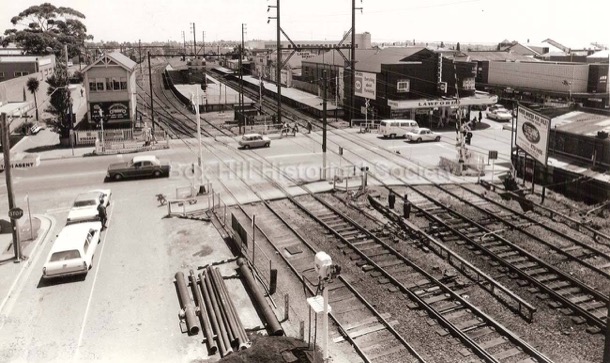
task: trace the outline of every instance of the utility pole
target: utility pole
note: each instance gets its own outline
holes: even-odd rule
[[[351,41],[351,49],[350,64],[351,68],[350,77],[350,99],[349,106],[350,104],[349,115],[349,124],[350,128],[353,126],[352,121],[354,117],[354,111],[355,105],[354,101],[355,81],[355,72],[356,60],[355,53],[356,49],[355,40],[355,30],[356,32],[355,23],[355,15],[356,7],[355,0],[352,0],[352,18]]]
[[[186,58],[186,46],[185,35],[185,31],[181,31],[183,39],[183,53]]]
[[[193,44],[193,56],[195,57],[197,52],[196,51],[196,35],[195,24],[193,21],[192,25],[193,39],[194,43]]]
[[[242,64],[244,44],[244,33],[246,24],[242,23],[241,37],[241,41],[238,64],[240,81],[239,88],[239,117],[240,133],[242,133],[242,125],[245,133],[245,119],[244,110],[243,87],[243,64]]]
[[[327,151],[327,100],[326,102],[327,94],[327,85],[326,70],[323,70],[322,74],[323,76],[323,111],[322,109],[323,115],[323,140],[322,144],[323,160],[323,179],[326,179]]]
[[[276,120],[278,124],[282,124],[281,117],[281,78],[282,56],[282,52],[280,40],[280,33],[281,29],[280,25],[280,0],[277,0],[276,6],[268,5],[267,12],[271,8],[276,8],[276,17],[268,17],[268,24],[271,19],[276,19],[276,47],[277,55],[276,59],[277,63],[276,68],[277,100],[277,118]]]
[[[7,116],[4,112],[0,116],[2,136],[2,140],[4,159],[4,165],[6,182],[8,199],[9,206],[9,210],[15,208],[14,194],[12,182],[12,171],[10,163],[10,130],[6,120]],[[15,262],[17,263],[21,262],[21,246],[19,238],[19,232],[17,223],[15,219],[11,218],[11,222],[13,242],[13,246],[15,257]]]
[[[141,43],[141,39],[138,40],[139,56],[140,73],[141,75],[142,73],[142,56]]]
[[[152,74],[150,56],[150,51],[148,51],[147,54],[148,58],[149,78],[150,91],[151,111],[151,115],[152,129],[153,139],[155,139],[155,131],[154,110],[153,92],[152,79]]]
[[[71,95],[69,89],[69,81],[68,62],[69,58],[67,44],[64,44],[64,49],[66,65],[66,101],[68,104],[68,116],[70,119],[70,131],[69,135],[72,152],[72,156],[74,156],[73,134],[74,126],[73,124],[72,109]]]
[[[202,31],[202,49],[204,60],[205,58],[205,31]]]

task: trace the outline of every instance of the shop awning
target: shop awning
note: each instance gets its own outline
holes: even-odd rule
[[[3,104],[0,105],[0,114],[4,113],[8,116],[19,117],[23,115],[27,112],[34,108],[33,101],[27,101],[25,102],[15,102]]]
[[[435,99],[402,100],[388,100],[388,105],[392,110],[405,109],[435,108],[442,107],[456,107],[461,106],[484,105],[494,104],[498,102],[498,96],[487,94],[477,93],[473,96],[460,98],[458,103],[458,99],[445,99],[441,98]]]

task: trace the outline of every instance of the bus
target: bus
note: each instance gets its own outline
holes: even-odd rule
[[[378,132],[384,138],[406,137],[406,134],[419,127],[418,123],[414,120],[406,119],[389,119],[385,120],[381,120]]]

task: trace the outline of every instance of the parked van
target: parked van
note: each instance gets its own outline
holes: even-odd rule
[[[385,138],[406,137],[406,134],[420,127],[419,126],[418,123],[414,120],[386,119],[388,120],[381,120],[378,133]]]
[[[63,228],[57,237],[51,249],[46,263],[44,264],[42,277],[46,279],[81,274],[86,274],[92,266],[93,257],[100,239],[101,222],[97,221],[67,225]]]

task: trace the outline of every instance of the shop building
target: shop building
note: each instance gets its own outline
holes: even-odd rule
[[[124,55],[118,52],[113,52],[102,56],[84,69],[84,81],[88,106],[88,122],[98,124],[101,119],[105,124],[132,124],[136,117],[136,78],[135,71],[136,63]]]
[[[476,83],[479,90],[494,93],[504,100],[521,102],[558,105],[562,104],[575,103],[581,104],[586,107],[599,108],[609,108],[608,91],[608,63],[551,62],[520,58],[521,56],[505,52],[468,52],[469,59],[477,63]]]
[[[476,63],[460,61],[446,58],[442,55],[424,47],[395,47],[382,49],[356,50],[356,67],[354,97],[355,118],[381,119],[386,118],[405,118],[414,119],[426,126],[435,126],[444,124],[458,117],[457,110],[462,107],[464,113],[460,116],[465,118],[471,106],[497,103],[497,97],[475,91]],[[334,93],[346,112],[349,113],[351,88],[350,73],[344,69],[345,58],[335,50],[319,56],[303,61],[303,81],[319,85],[318,90],[322,88],[321,79],[327,79],[327,93],[331,99]]]
[[[55,65],[55,55],[42,55],[38,56],[34,55],[29,56],[17,55],[2,55],[0,58],[0,82],[3,82],[12,79],[25,76],[33,76],[40,80],[45,79],[53,74]]]

